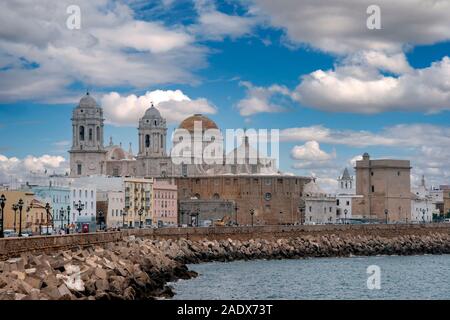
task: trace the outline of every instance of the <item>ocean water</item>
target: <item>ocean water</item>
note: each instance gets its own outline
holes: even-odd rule
[[[316,258],[292,260],[258,260],[252,261],[216,262],[188,265],[189,269],[197,271],[200,275],[194,279],[178,281],[170,284],[174,289],[175,293],[174,299],[331,299],[450,299],[450,255],[423,255],[421,256],[389,256],[334,258]],[[370,276],[369,286],[373,289],[368,288],[368,280]]]

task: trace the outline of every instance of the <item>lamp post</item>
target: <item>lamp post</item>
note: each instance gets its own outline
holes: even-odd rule
[[[50,211],[51,207],[49,203],[46,203],[45,207],[46,211],[46,215],[47,219],[46,220],[47,230],[46,234],[49,235],[49,217],[51,216]],[[52,226],[53,224],[53,217],[52,219]]]
[[[68,205],[66,210],[67,212],[67,229],[66,234],[70,234],[70,213],[71,209],[70,205]]]
[[[199,220],[200,210],[201,209],[197,208],[196,217],[196,226],[199,227]]]
[[[348,210],[346,209],[344,209],[344,216],[345,216],[344,220],[344,224],[347,224],[347,216]]]
[[[138,210],[139,220],[139,228],[142,228],[142,217],[144,210],[144,208],[142,207]]]
[[[60,212],[60,228],[63,229],[63,223],[64,215],[65,211],[63,207],[62,206],[59,212]]]
[[[180,223],[181,227],[183,224],[183,220],[185,219],[183,219],[185,212],[184,210],[180,210],[180,220],[181,218]]]
[[[236,203],[235,205],[235,209],[234,207],[235,211],[235,223],[237,227],[238,225],[238,209],[239,209]]]
[[[74,205],[76,211],[77,210],[78,212],[79,217],[81,215],[81,211],[84,209],[84,205],[81,201],[80,199],[77,204]]]
[[[252,209],[250,210],[251,220],[251,225],[253,228],[254,224],[253,218],[255,211],[254,213],[254,209]]]
[[[385,209],[384,214],[385,212],[385,216],[386,218],[385,223],[388,224],[388,209]]]
[[[17,205],[19,210],[19,232],[18,236],[21,237],[22,235],[22,213],[23,205],[24,203],[22,199],[20,198]]]
[[[0,231],[0,238],[3,238],[4,236],[4,210],[6,199],[5,195],[3,193],[0,197],[0,203],[1,213],[1,217],[0,222],[1,220]]]
[[[17,214],[18,206],[17,204],[13,204],[12,207],[13,212],[14,210],[14,233],[16,233],[16,218]]]
[[[123,219],[122,224],[122,228],[126,227],[125,226],[125,217],[127,214],[127,208],[125,208],[122,212],[122,217]]]

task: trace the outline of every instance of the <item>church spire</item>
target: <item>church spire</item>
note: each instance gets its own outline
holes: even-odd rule
[[[111,135],[110,137],[109,146],[113,146],[113,139]]]

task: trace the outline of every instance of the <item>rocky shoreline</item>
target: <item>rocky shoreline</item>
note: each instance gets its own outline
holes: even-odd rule
[[[61,251],[50,254],[24,253],[17,257],[0,262],[0,300],[68,300],[83,299],[92,300],[105,299],[110,300],[119,299],[123,300],[169,298],[175,295],[167,283],[180,279],[187,279],[197,276],[195,272],[188,270],[186,264],[214,261],[224,261],[262,259],[295,259],[311,257],[335,257],[389,255],[450,254],[450,235],[441,232],[427,235],[407,235],[390,238],[385,238],[378,236],[349,235],[339,236],[332,234],[325,236],[306,235],[301,237],[271,240],[259,239],[245,241],[231,240],[210,241],[206,239],[197,241],[183,239],[175,240],[155,240],[127,237],[121,241],[98,246]]]

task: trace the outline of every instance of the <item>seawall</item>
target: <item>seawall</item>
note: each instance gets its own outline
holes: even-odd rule
[[[229,239],[243,241],[253,239],[263,239],[272,240],[282,238],[292,238],[308,236],[324,236],[328,235],[345,236],[377,236],[389,238],[405,235],[414,235],[418,236],[434,234],[450,235],[450,224],[440,223],[442,224],[415,224],[403,225],[399,224],[337,225],[295,226],[270,226],[236,227],[190,228],[131,229],[122,231],[64,235],[38,236],[27,238],[8,238],[0,239],[0,260],[22,253],[31,252],[40,253],[50,253],[55,251],[76,248],[80,248],[120,241],[124,237],[132,235],[142,238],[155,240],[162,239],[177,239],[200,240],[204,239],[213,240],[224,240]]]

